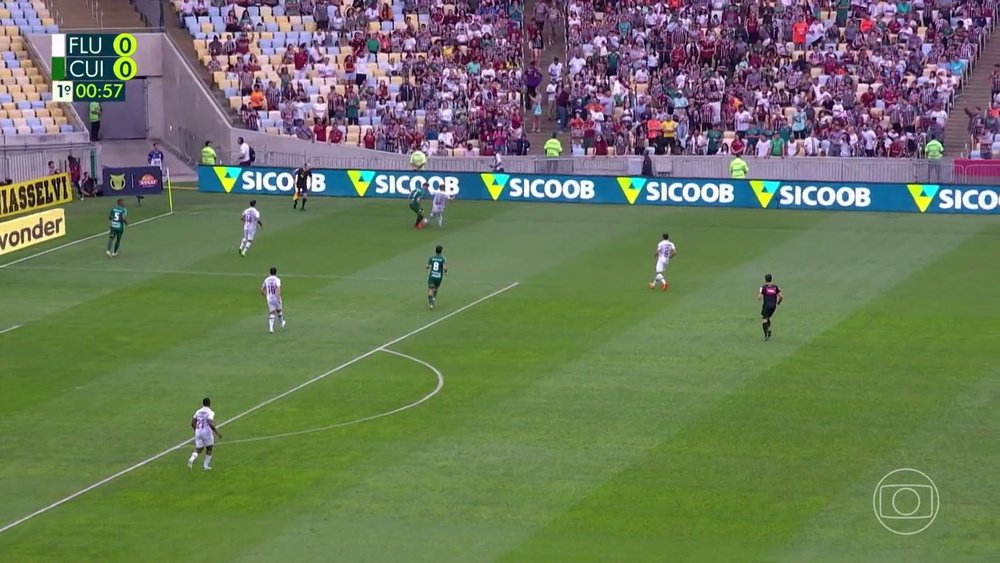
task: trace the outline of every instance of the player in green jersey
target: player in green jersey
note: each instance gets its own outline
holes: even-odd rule
[[[118,199],[116,206],[111,209],[109,213],[109,238],[106,253],[109,258],[118,255],[121,242],[127,222],[127,210],[124,206],[123,199]]]
[[[437,294],[445,274],[448,270],[446,264],[446,259],[442,256],[443,246],[439,245],[435,249],[435,255],[429,258],[426,269],[429,271],[428,282],[428,308],[433,309],[436,302]]]
[[[427,221],[423,214],[422,201],[427,195],[427,193],[423,187],[417,187],[412,190],[409,200],[409,208],[418,216],[413,228],[422,229],[426,225]]]

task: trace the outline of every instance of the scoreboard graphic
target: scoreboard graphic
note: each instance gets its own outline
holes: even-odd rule
[[[52,34],[52,95],[55,102],[72,102],[89,101],[112,102],[125,100],[125,83],[136,76],[138,72],[137,65],[132,57],[138,49],[138,43],[134,35],[127,33],[114,34]]]

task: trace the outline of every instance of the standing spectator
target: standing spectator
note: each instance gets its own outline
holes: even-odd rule
[[[162,169],[164,160],[164,153],[161,151],[158,143],[154,142],[152,145],[152,150],[148,153],[147,157],[147,161],[150,166],[154,166]]]
[[[215,165],[217,156],[215,149],[211,145],[211,141],[206,141],[201,151],[201,165]]]
[[[239,148],[238,165],[242,167],[248,167],[252,165],[251,152],[249,144],[245,141],[243,137],[239,137],[238,142]]]
[[[91,142],[98,142],[100,139],[100,132],[102,112],[102,107],[100,102],[96,101],[91,101],[89,104],[89,108],[90,136]]]
[[[992,73],[990,78],[991,86],[991,98],[995,98],[1000,92],[1000,64],[995,64],[994,69]]]
[[[557,133],[553,132],[550,139],[547,140],[543,147],[546,157],[553,158],[559,157],[563,150],[562,144],[558,138]]]

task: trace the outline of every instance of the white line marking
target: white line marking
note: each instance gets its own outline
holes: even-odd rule
[[[219,427],[225,426],[323,379],[383,350],[417,334],[505,292],[518,286],[520,282],[515,282],[478,299],[403,335],[381,345],[307,381],[258,404],[221,423]],[[118,472],[0,528],[0,534],[79,497],[159,459],[189,444],[192,440],[189,438],[163,451]]]
[[[4,334],[10,332],[11,332],[21,327],[23,325],[14,325],[10,327],[1,331],[0,330],[0,334]]]
[[[416,401],[389,411],[345,422],[304,430],[236,440],[230,440],[216,443],[216,447],[221,445],[226,446],[237,444],[279,439],[331,430],[355,425],[387,417],[417,407],[437,395],[443,388],[445,381],[443,374],[439,369],[427,362],[412,356],[392,350],[383,348],[378,351],[398,356],[413,361],[426,367],[435,374],[437,381],[435,388]]]
[[[0,269],[6,268],[62,249],[70,247],[83,242],[107,235],[106,231],[105,233],[100,233],[72,241],[34,254],[6,263],[0,264]],[[173,212],[168,212],[163,214],[138,221],[138,222],[128,225],[132,227],[159,219],[173,214]]]

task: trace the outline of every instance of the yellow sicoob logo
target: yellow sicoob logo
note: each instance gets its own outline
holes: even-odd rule
[[[639,177],[617,177],[617,181],[629,204],[633,205],[641,193],[647,182],[647,179]]]
[[[370,170],[348,170],[347,173],[355,190],[359,197],[364,197],[372,182],[375,176],[375,172]]]
[[[749,182],[753,190],[756,197],[762,208],[767,208],[775,194],[778,190],[780,186],[780,182],[774,181],[750,180]]]
[[[929,207],[940,188],[939,185],[917,184],[908,184],[907,187],[912,197],[920,212],[924,213]]]
[[[213,169],[219,181],[226,193],[230,193],[234,187],[242,170],[238,167],[215,166]]]
[[[481,178],[484,184],[494,201],[498,200],[510,178],[510,174],[492,173],[482,173]]]

